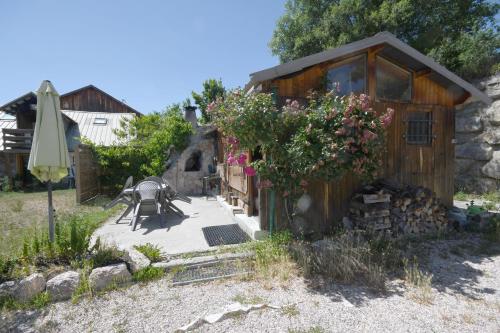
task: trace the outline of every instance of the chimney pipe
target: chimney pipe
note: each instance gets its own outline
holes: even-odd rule
[[[184,107],[184,119],[189,122],[191,123],[193,128],[197,128],[198,126],[198,124],[196,114],[196,107],[194,106],[188,106]]]

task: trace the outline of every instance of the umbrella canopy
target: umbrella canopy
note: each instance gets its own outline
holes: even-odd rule
[[[70,165],[66,140],[60,107],[59,95],[50,81],[44,80],[37,92],[37,113],[33,141],[28,166],[28,170],[41,181],[46,182],[50,181],[57,182],[67,175]]]

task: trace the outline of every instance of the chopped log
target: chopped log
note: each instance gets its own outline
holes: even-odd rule
[[[381,203],[390,202],[390,195],[388,194],[365,194],[364,193],[363,198],[364,203],[368,204],[375,203]]]

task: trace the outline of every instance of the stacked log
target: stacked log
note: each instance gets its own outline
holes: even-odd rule
[[[445,230],[448,226],[448,221],[446,215],[446,207],[440,203],[432,191],[426,188],[414,186],[404,186],[394,183],[386,181],[382,181],[372,185],[366,186],[358,193],[353,196],[349,210],[349,219],[355,228],[375,232],[388,232],[395,235],[406,234],[419,234],[432,233]]]

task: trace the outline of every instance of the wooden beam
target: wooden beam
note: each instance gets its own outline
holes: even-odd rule
[[[415,78],[418,78],[426,76],[432,73],[432,70],[428,68],[418,71],[415,72]]]

